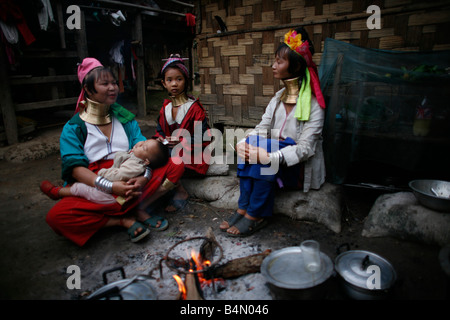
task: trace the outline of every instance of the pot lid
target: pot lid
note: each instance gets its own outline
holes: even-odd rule
[[[273,252],[262,261],[261,268],[261,272],[265,277],[268,282],[280,288],[291,289],[306,289],[321,284],[331,276],[333,272],[333,264],[330,258],[322,252],[320,253],[321,261],[321,267],[319,271],[314,272],[305,271],[301,247],[288,247],[283,249]]]
[[[86,298],[89,300],[105,299],[116,300],[157,300],[157,293],[153,286],[151,285],[147,276],[140,275],[130,279],[125,279],[110,283],[102,287]]]
[[[390,262],[377,254],[361,250],[351,250],[341,253],[335,260],[335,269],[344,280],[351,284],[364,289],[371,289],[368,285],[368,281],[372,283],[373,279],[368,277],[373,277],[379,269],[379,288],[374,288],[377,289],[384,290],[390,288],[396,280],[396,273]],[[377,267],[379,268],[374,268],[373,266]]]

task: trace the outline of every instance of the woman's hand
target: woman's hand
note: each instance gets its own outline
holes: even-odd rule
[[[136,197],[140,196],[142,193],[141,191],[143,187],[147,184],[148,180],[148,179],[143,176],[139,176],[134,178],[129,179],[126,183],[127,185],[133,187],[127,191],[126,194],[127,200]]]
[[[239,157],[245,161],[248,162],[248,150],[249,144],[248,144],[245,142],[241,142],[236,145],[236,152]]]
[[[113,194],[124,197],[127,201],[136,196],[142,194],[138,191],[136,191],[136,187],[137,186],[128,184],[128,182],[122,181],[114,181],[113,183],[112,190]]]
[[[268,152],[264,149],[260,147],[257,147],[249,145],[248,158],[248,162],[250,163],[269,164],[270,160]]]
[[[264,149],[259,147],[252,146],[245,142],[243,142],[236,145],[236,151],[239,157],[243,159],[246,162],[254,164],[258,163],[261,164],[267,164],[271,161],[270,160],[268,152]]]

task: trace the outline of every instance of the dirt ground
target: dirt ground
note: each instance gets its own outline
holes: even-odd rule
[[[43,159],[30,161],[22,164],[13,164],[4,160],[0,161],[0,195],[1,199],[0,214],[0,245],[2,256],[0,263],[0,300],[80,300],[102,286],[102,273],[106,270],[120,266],[124,267],[127,278],[139,274],[146,274],[155,267],[157,263],[174,243],[188,237],[205,235],[207,228],[212,227],[219,243],[227,241],[226,254],[252,247],[254,254],[268,249],[275,250],[300,244],[303,240],[314,239],[320,242],[321,250],[334,261],[340,244],[348,243],[352,249],[366,250],[377,253],[390,261],[399,275],[392,298],[398,300],[448,299],[449,282],[438,261],[440,247],[390,238],[365,238],[361,236],[364,220],[378,194],[362,190],[345,190],[345,204],[343,209],[342,230],[338,235],[322,225],[310,222],[296,221],[284,216],[275,216],[264,230],[248,238],[229,239],[218,230],[219,224],[232,211],[214,208],[201,200],[191,199],[184,212],[165,215],[171,225],[164,233],[152,232],[150,236],[136,244],[129,242],[125,229],[119,228],[103,229],[83,247],[78,247],[66,239],[54,233],[46,223],[45,218],[47,211],[56,203],[40,193],[39,184],[44,178],[56,182],[60,179],[60,154],[53,154]],[[80,266],[81,275],[81,289],[68,289],[67,282],[70,275],[66,269],[72,265]],[[336,289],[326,297],[331,300],[346,298]]]

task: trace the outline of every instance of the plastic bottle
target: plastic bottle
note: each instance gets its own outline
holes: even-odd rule
[[[421,103],[416,109],[416,113],[413,125],[413,132],[414,136],[426,136],[429,134],[432,116],[431,108],[428,106],[427,99],[425,96]]]

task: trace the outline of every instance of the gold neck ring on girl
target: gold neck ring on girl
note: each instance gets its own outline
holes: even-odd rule
[[[188,98],[185,92],[183,92],[176,96],[171,96],[169,97],[172,102],[172,106],[175,107],[181,106],[181,105],[185,104],[188,100]]]

